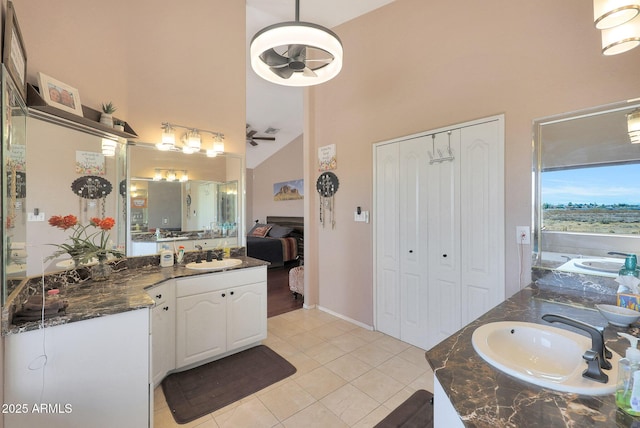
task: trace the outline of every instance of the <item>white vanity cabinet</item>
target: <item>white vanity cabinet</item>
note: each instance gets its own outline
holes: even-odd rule
[[[155,302],[154,306],[151,310],[151,326],[150,330],[151,338],[151,379],[154,385],[159,384],[166,374],[175,368],[175,320],[176,312],[175,289],[175,280],[169,280],[147,291],[147,293]]]
[[[4,427],[45,427],[52,428],[85,427],[105,428],[120,427],[148,427],[153,396],[149,386],[149,323],[150,317],[148,307],[106,316],[8,335],[4,339],[4,403],[9,406],[4,416]]]
[[[260,342],[267,337],[267,325],[266,266],[255,267],[197,276],[176,280],[176,368],[178,369],[197,364]]]

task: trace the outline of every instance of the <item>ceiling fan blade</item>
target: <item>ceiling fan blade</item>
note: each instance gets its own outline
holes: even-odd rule
[[[252,131],[248,131],[246,135],[247,139],[251,139],[257,132],[256,130],[250,130]]]
[[[287,52],[288,56],[290,59],[294,59],[302,61],[306,58],[306,46],[304,45],[299,45],[295,44],[297,45],[290,45],[288,50]]]
[[[258,136],[253,138],[255,140],[275,141],[277,139],[274,137],[262,137]]]
[[[311,68],[307,67],[305,67],[302,72],[303,72],[303,75],[307,77],[317,77],[317,75]]]
[[[278,53],[272,48],[266,51],[265,51],[259,56],[262,61],[270,67],[281,66],[288,64],[289,60],[287,57],[283,56]]]
[[[288,79],[289,78],[293,75],[294,71],[294,70],[288,67],[279,68],[271,67],[270,70],[280,77],[284,79]]]
[[[256,142],[252,139],[251,139],[247,141],[249,142],[247,143],[249,143],[253,146],[257,146],[259,144]]]

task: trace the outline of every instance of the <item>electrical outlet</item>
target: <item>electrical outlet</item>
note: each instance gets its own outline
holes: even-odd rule
[[[517,226],[516,229],[516,240],[517,244],[529,245],[530,243],[530,230],[529,226]]]
[[[27,213],[27,221],[30,222],[44,222],[45,220],[45,214],[41,212],[40,212],[37,214],[35,214],[31,212]]]

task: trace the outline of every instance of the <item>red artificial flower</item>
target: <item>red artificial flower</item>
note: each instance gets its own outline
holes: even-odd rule
[[[77,218],[72,215],[68,215],[63,217],[61,216],[52,216],[49,220],[49,224],[52,226],[57,227],[63,230],[66,230],[76,225],[77,223]]]
[[[103,230],[110,230],[115,225],[115,221],[113,218],[109,217],[105,217],[100,223],[98,226]]]

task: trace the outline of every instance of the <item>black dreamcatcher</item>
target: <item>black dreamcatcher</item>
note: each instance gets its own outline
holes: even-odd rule
[[[335,217],[334,213],[335,207],[335,200],[334,196],[338,189],[339,185],[339,181],[337,177],[333,172],[328,171],[323,173],[317,178],[316,187],[320,197],[320,221],[324,228],[326,219],[328,214],[332,229],[335,228]]]
[[[71,189],[79,198],[79,205],[80,213],[87,213],[90,205],[90,201],[96,201],[97,204],[91,203],[91,206],[96,206],[97,210],[101,213],[101,217],[105,217],[106,203],[106,196],[112,192],[112,184],[105,178],[97,176],[82,176],[72,182]]]

